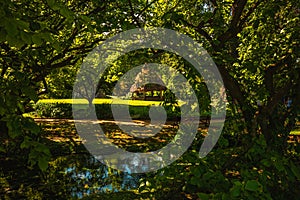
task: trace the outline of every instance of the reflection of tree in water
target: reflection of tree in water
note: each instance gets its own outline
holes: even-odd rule
[[[51,178],[55,179],[56,184],[62,185],[66,185],[65,192],[76,198],[83,198],[83,197],[95,194],[103,194],[106,192],[116,192],[133,189],[138,187],[139,180],[142,175],[138,175],[120,172],[112,169],[101,163],[91,156],[86,154],[82,155],[78,155],[66,157],[62,159],[60,157],[56,160],[59,162],[59,171],[56,169],[52,175]]]

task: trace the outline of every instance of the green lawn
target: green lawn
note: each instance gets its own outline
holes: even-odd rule
[[[132,100],[114,99],[94,99],[93,102],[93,104],[122,104],[136,106],[145,106],[154,105],[158,105],[162,102],[160,101],[150,101],[136,100]],[[37,102],[42,103],[61,103],[74,104],[72,103],[81,104],[87,104],[88,102],[88,100],[84,99],[42,99]]]
[[[114,98],[110,99],[103,99],[97,98],[93,100],[93,104],[115,104],[124,105],[139,106],[143,106],[158,105],[163,101],[154,101],[134,100],[127,100]],[[42,99],[37,102],[39,103],[57,103],[74,104],[72,103],[79,104],[88,104],[88,100],[84,99]],[[292,130],[290,134],[295,135],[300,135],[300,122],[297,122],[297,125],[295,129],[293,130]],[[178,104],[183,104],[183,102],[182,102]]]
[[[295,135],[300,135],[300,126],[295,126],[297,127],[293,130],[292,130],[290,134]]]
[[[296,127],[292,130],[290,134],[295,135],[300,135],[300,121],[297,121],[296,123]]]
[[[72,105],[78,105],[83,107],[83,110],[87,104],[88,106],[88,99],[41,99],[35,104],[37,109],[33,112],[24,114],[23,116],[30,117],[56,117],[61,118],[63,114],[67,119],[73,117],[69,114],[72,112]],[[95,105],[95,109],[99,111],[100,108],[101,111],[99,115],[103,116],[110,117],[109,115],[110,111],[110,105],[129,106],[131,113],[134,116],[143,118],[143,116],[148,116],[149,110],[151,106],[158,106],[164,102],[162,101],[153,101],[120,99],[116,98],[106,99],[95,98],[92,103]],[[171,118],[176,116],[177,112],[169,109],[171,113],[169,116]],[[179,101],[179,106],[180,106],[186,103],[182,101]],[[109,109],[107,112],[106,114],[106,109]]]

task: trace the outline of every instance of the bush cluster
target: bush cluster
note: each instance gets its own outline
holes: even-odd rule
[[[62,103],[40,103],[38,102],[35,106],[35,115],[42,118],[50,118],[67,119],[71,119],[73,118],[72,113],[72,104]],[[134,119],[138,119],[149,120],[149,114],[150,106],[129,106],[129,112],[132,118]],[[96,104],[95,107],[96,112],[98,120],[99,119],[114,119],[113,113],[112,113],[110,104]],[[181,113],[179,107],[175,107],[165,106],[165,109],[167,113],[167,118],[170,120],[179,119]],[[121,109],[125,109],[126,105],[117,105]]]

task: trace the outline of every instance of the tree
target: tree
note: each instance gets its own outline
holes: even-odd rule
[[[0,23],[1,46],[0,69],[1,82],[0,87],[1,94],[0,105],[1,139],[10,141],[6,146],[4,142],[1,142],[1,151],[12,153],[21,152],[20,147],[30,150],[28,159],[31,165],[38,164],[41,169],[45,170],[47,166],[47,160],[49,157],[49,150],[37,141],[39,133],[39,127],[34,123],[32,119],[24,117],[22,114],[32,110],[32,101],[36,102],[40,95],[47,93],[48,86],[47,77],[54,70],[65,67],[73,67],[79,61],[98,43],[108,37],[105,33],[108,30],[114,31],[119,25],[112,20],[107,22],[116,11],[114,7],[115,2],[100,4],[96,1],[85,2],[59,1],[50,0],[46,1],[0,1],[1,7],[0,15],[2,19]]]
[[[289,191],[291,195],[299,193],[297,186],[300,179],[297,156],[299,149],[287,144],[289,133],[299,113],[299,29],[299,2],[295,0],[284,1],[228,0],[221,1],[209,0],[168,1],[158,0],[149,1],[133,0],[111,1],[78,1],[68,0],[56,1],[52,0],[42,1],[9,1],[1,0],[0,44],[1,48],[0,63],[0,113],[1,141],[9,141],[9,143],[1,142],[0,150],[9,153],[24,152],[20,148],[26,149],[26,160],[32,165],[36,164],[45,171],[50,154],[46,147],[38,141],[40,129],[32,120],[21,115],[31,109],[31,101],[37,101],[39,96],[47,92],[49,76],[54,70],[73,69],[99,43],[118,32],[137,27],[154,26],[170,28],[188,35],[204,46],[216,63],[224,81],[228,96],[228,117],[223,135],[213,154],[207,157],[203,167],[195,166],[190,169],[176,168],[164,169],[175,177],[180,179],[179,170],[185,170],[182,185],[190,186],[190,192],[199,193],[200,198],[217,198],[221,196],[229,198],[259,198],[257,195],[265,195],[260,198],[281,198]],[[195,79],[200,76],[188,65],[183,66],[195,88],[200,83]],[[194,180],[206,180],[207,185],[213,185],[213,180],[220,180],[224,186],[205,188],[202,183]],[[293,102],[288,105],[284,102],[288,97]],[[182,157],[188,162],[196,157]],[[237,172],[240,176],[233,176],[230,171]],[[168,180],[157,178],[162,183]],[[162,56],[165,63],[169,59]],[[127,57],[122,64],[126,65]],[[179,184],[175,187],[183,186]]]
[[[282,198],[283,187],[294,192],[300,192],[295,187],[287,188],[287,182],[296,180],[292,178],[285,178],[289,175],[299,180],[299,170],[295,170],[295,164],[298,163],[297,157],[290,158],[289,151],[300,151],[296,149],[291,150],[291,146],[287,142],[291,130],[299,113],[299,92],[300,87],[298,79],[300,74],[299,63],[299,1],[255,1],[233,0],[231,1],[179,1],[157,1],[141,18],[142,20],[136,19],[138,24],[146,20],[145,26],[160,26],[175,29],[191,36],[206,48],[216,63],[221,74],[227,90],[229,105],[227,120],[224,132],[225,142],[232,137],[238,137],[229,144],[240,151],[231,150],[234,158],[230,156],[223,160],[217,169],[223,171],[229,170],[246,171],[242,176],[244,187],[251,191],[253,185],[259,184],[248,179],[255,176],[251,173],[253,165],[268,172],[256,177],[263,183],[263,190],[267,195],[261,198],[277,198]],[[275,181],[271,184],[265,180],[268,173],[278,177],[272,177],[269,181]],[[293,99],[291,105],[286,104],[285,98]],[[241,189],[242,186],[233,185],[232,190]],[[216,193],[216,191],[208,189],[207,193]],[[272,184],[277,181],[282,181],[280,185]],[[139,13],[138,8],[131,13]],[[214,156],[215,160],[221,158]],[[275,166],[270,167],[271,163]],[[281,173],[285,175],[277,175]]]

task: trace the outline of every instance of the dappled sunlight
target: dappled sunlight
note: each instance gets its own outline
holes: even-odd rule
[[[143,175],[132,175],[113,170],[102,164],[90,155],[82,145],[84,143],[77,134],[74,124],[74,120],[35,119],[43,128],[43,136],[49,140],[48,144],[56,156],[50,163],[50,168],[46,175],[45,184],[54,189],[53,181],[62,186],[58,191],[62,193],[68,193],[77,198],[82,198],[92,195],[96,195],[113,192],[120,192],[124,190],[136,193],[136,189],[139,185],[139,180]],[[134,122],[120,122],[105,120],[101,120],[93,121],[83,120],[82,123],[94,123],[99,124],[112,143],[129,151],[140,152],[153,151],[160,148],[165,145],[173,139],[178,129],[178,122],[169,120],[159,133],[152,137],[146,139],[136,138],[125,133],[119,129],[118,124],[122,123],[134,130],[138,126],[149,125],[150,121],[134,120]],[[64,147],[73,145],[73,151],[66,151]],[[63,156],[59,156],[60,151]],[[57,181],[57,176],[61,177]],[[181,165],[185,163],[177,163]]]

